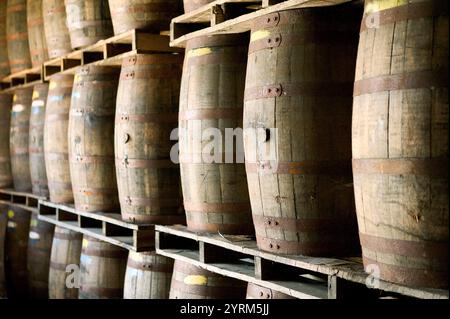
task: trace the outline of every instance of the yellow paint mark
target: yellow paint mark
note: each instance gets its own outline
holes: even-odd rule
[[[40,96],[38,91],[33,91],[32,99],[36,99],[40,97],[38,96]]]
[[[365,9],[365,13],[368,14],[388,9],[404,5],[408,3],[408,0],[374,0],[376,1],[371,1],[366,3]]]
[[[14,103],[17,99],[18,98],[16,94],[15,93],[13,97],[13,101]]]
[[[82,243],[82,247],[85,248],[86,248],[90,245],[89,244],[88,240],[84,239],[83,239]]]
[[[32,219],[30,225],[32,227],[36,227],[37,225],[37,220],[36,219]]]
[[[57,87],[57,83],[53,81],[51,81],[49,85],[49,89],[52,90],[50,89],[55,89]]]
[[[264,30],[258,30],[260,31],[253,32],[251,35],[250,43],[267,37],[270,36],[270,31]]]
[[[81,78],[77,73],[74,77],[74,82],[75,84],[79,82]]]
[[[193,57],[195,57],[207,55],[212,53],[212,49],[207,47],[203,48],[201,48],[190,50],[187,55],[188,58]]]
[[[188,285],[206,285],[208,281],[207,277],[199,275],[190,275],[184,278],[184,283]]]
[[[10,210],[8,212],[8,218],[13,218],[15,215],[14,211]]]

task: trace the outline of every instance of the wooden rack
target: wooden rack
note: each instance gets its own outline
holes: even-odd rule
[[[0,203],[7,205],[13,205],[20,208],[33,212],[38,212],[38,201],[45,198],[29,193],[15,191],[11,189],[0,189]]]

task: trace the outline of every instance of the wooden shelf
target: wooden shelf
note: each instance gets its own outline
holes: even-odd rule
[[[234,33],[242,33],[250,30],[253,20],[262,16],[283,10],[336,5],[347,2],[352,0],[262,0],[258,1],[244,0],[217,0],[195,10],[172,19],[170,36],[171,40],[170,45],[174,47],[185,47],[187,40],[201,36]]]
[[[377,287],[369,288],[366,284],[368,276],[365,272],[360,257],[351,257],[342,259],[279,255],[259,250],[253,238],[242,236],[222,236],[218,234],[200,234],[190,231],[184,226],[162,226],[156,225],[155,232],[157,253],[172,258],[182,260],[220,274],[247,281],[299,298],[328,298],[332,299],[351,298],[377,298],[381,296],[407,297],[431,299],[449,299],[449,290],[426,289],[412,288],[380,280]],[[325,285],[316,280],[305,283],[304,275],[325,280]],[[250,265],[242,266],[242,260],[250,260]]]
[[[38,204],[39,200],[46,198],[31,194],[33,193],[20,192],[10,189],[0,189],[0,203],[7,205],[13,205],[26,210],[34,212],[38,212]]]

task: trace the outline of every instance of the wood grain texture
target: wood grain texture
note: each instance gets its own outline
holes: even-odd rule
[[[0,204],[0,298],[6,298],[7,296],[6,284],[5,271],[5,243],[6,235],[7,219],[8,205]]]
[[[73,199],[72,186],[70,178],[70,174],[68,152],[68,141],[67,137],[71,96],[74,76],[69,74],[69,75],[58,74],[53,76],[49,84],[48,99],[47,97],[44,133],[44,147],[46,171],[50,196],[50,201],[57,203],[72,203]]]
[[[351,171],[351,119],[352,89],[358,37],[358,27],[362,12],[361,7],[345,6],[282,11],[256,19],[253,24],[247,67],[244,115],[244,143],[248,184],[258,245],[260,249],[277,253],[319,256],[347,255],[358,251],[358,244]],[[276,157],[265,156],[271,151]]]
[[[187,52],[184,63],[180,97],[179,133],[180,164],[184,204],[189,229],[206,232],[220,232],[226,234],[250,234],[254,232],[251,219],[251,213],[242,146],[242,135],[237,135],[233,144],[227,143],[226,136],[229,130],[242,129],[242,116],[248,37],[240,35],[227,35],[194,39],[187,42]],[[221,143],[222,148],[217,144],[212,151],[208,146],[212,141],[207,133],[212,130],[220,133],[215,142]],[[242,162],[237,162],[240,157]]]
[[[165,224],[184,223],[185,219],[182,204],[179,165],[172,162],[170,155],[171,149],[175,142],[170,139],[171,133],[177,126],[180,81],[183,56],[166,54],[155,55],[137,55],[124,60],[118,89],[115,125],[115,148],[116,170],[122,217],[126,221]]]
[[[152,252],[138,253],[130,251],[129,253],[124,285],[124,299],[169,299],[170,286],[173,269],[173,260],[166,257],[157,255],[154,251]]]
[[[81,68],[76,74],[73,88],[70,111],[68,133],[70,172],[76,209],[89,212],[104,212],[117,211],[119,207],[114,159],[114,121],[116,97],[120,71],[119,67],[97,66]]]
[[[214,1],[215,0],[183,0],[184,12],[187,13],[194,10],[199,8],[202,6]]]
[[[67,24],[70,36],[72,49],[76,49],[94,44],[100,40],[108,38],[114,35],[110,13],[110,9],[108,4],[108,0],[91,0],[87,1],[81,0],[65,0],[66,13],[67,17]]]
[[[381,279],[409,286],[419,287],[448,288],[448,208],[448,20],[448,1],[430,1],[426,0],[405,5],[403,1],[387,7],[380,1],[367,1],[360,37],[354,93],[352,139],[355,195],[364,266],[378,267]],[[374,14],[391,18],[380,19],[378,28],[370,27],[370,16]]]
[[[29,47],[30,51],[31,63],[33,67],[37,67],[44,63],[44,62],[48,60],[48,50],[46,42],[44,27],[44,22],[42,6],[42,0],[27,0],[27,15],[28,35]]]
[[[78,299],[78,290],[77,286],[78,282],[75,282],[75,278],[77,278],[70,267],[79,267],[82,244],[82,234],[57,226],[55,226],[51,252],[49,272],[49,299]]]
[[[0,78],[2,78],[10,74],[9,60],[8,55],[7,47],[6,32],[6,15],[7,1],[0,1]]]
[[[34,85],[32,97],[30,120],[29,141],[30,175],[31,173],[32,192],[36,195],[48,198],[49,194],[45,163],[44,142],[45,107],[47,100],[48,89],[49,85],[45,83]]]
[[[29,161],[29,124],[32,96],[32,88],[16,90],[13,98],[13,102],[11,114],[10,141],[11,167],[15,191],[30,192],[32,188]]]
[[[30,212],[26,210],[10,205],[7,212],[8,216],[5,244],[5,270],[8,299],[21,299],[29,297],[29,283],[27,267],[27,251],[30,223]]]
[[[31,63],[28,38],[27,25],[27,0],[8,0],[7,3],[6,29],[8,54],[11,73],[15,73],[27,69],[31,67]]]
[[[140,29],[159,33],[159,31],[164,31],[169,29],[171,19],[181,14],[182,12],[182,4],[181,0],[109,0],[109,5],[111,12],[111,16],[115,35],[117,35],[133,29]]]
[[[252,283],[248,283],[246,299],[296,299],[291,296],[287,295],[271,289],[257,285]]]
[[[42,8],[44,19],[44,29],[48,51],[49,58],[55,58],[71,52],[71,45],[69,33],[67,26],[66,7],[65,9],[64,1],[60,0],[42,0]]]
[[[33,299],[49,299],[49,294],[48,283],[50,262],[54,229],[54,225],[45,222],[38,219],[38,213],[33,212],[31,216],[30,229],[28,244],[27,268],[29,276],[30,296]]]
[[[80,282],[79,299],[123,299],[123,294],[124,280],[126,268],[128,251],[119,247],[85,235],[83,239],[82,252],[80,259]]]
[[[1,93],[0,96],[0,188],[6,188],[12,186],[13,182],[11,169],[10,150],[10,129],[11,119],[12,95],[10,94]]]

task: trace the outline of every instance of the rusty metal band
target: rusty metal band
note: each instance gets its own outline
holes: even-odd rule
[[[79,21],[68,23],[68,30],[77,32],[77,31],[82,32],[85,30],[80,30],[86,28],[94,27],[94,28],[99,26],[108,25],[108,21],[102,20],[90,20],[86,21]],[[95,35],[91,37],[96,37]]]
[[[242,48],[242,54],[237,54],[237,52],[232,52],[223,51],[223,47],[219,47],[218,49],[213,49],[209,54],[197,56],[191,56],[187,55],[187,68],[194,66],[203,65],[212,65],[216,64],[227,65],[241,65],[245,66],[247,62],[247,49],[242,47],[230,48],[234,50]]]
[[[47,188],[47,180],[32,180],[32,184],[38,186],[38,187]]]
[[[82,194],[82,196],[95,196],[108,195],[112,195],[117,194],[117,188],[108,188],[82,187],[78,187],[74,186],[72,187],[74,194],[75,195]]]
[[[48,255],[48,251],[41,249],[38,248],[36,243],[35,242],[41,240],[39,239],[33,239],[31,238],[30,237],[28,246],[29,248],[27,252],[27,257],[30,258],[40,259],[42,260],[46,259]]]
[[[54,238],[55,238],[63,240],[80,240],[80,242],[82,238],[82,234],[75,232],[67,230],[69,232],[59,232],[55,231],[54,234]]]
[[[45,152],[45,156],[46,160],[64,161],[68,161],[69,158],[68,153],[64,153],[50,152]]]
[[[83,285],[81,285],[79,291],[80,297],[82,297],[82,294],[85,293],[89,295],[92,295],[100,297],[111,298],[123,298],[123,288],[114,288],[94,287],[87,287]]]
[[[122,216],[124,220],[129,220],[138,223],[147,223],[165,225],[185,224],[185,218],[184,214],[172,215],[160,215],[138,214],[128,213],[122,210]],[[181,207],[176,207],[173,211],[179,211]]]
[[[55,122],[68,121],[69,119],[69,113],[61,113],[55,114],[55,113],[53,114],[47,114],[45,118],[45,123],[51,123]]]
[[[109,164],[114,163],[114,157],[112,156],[96,156],[76,155],[72,155],[70,158],[70,163],[73,164]]]
[[[320,98],[340,97],[347,98],[351,98],[354,83],[350,82],[300,82],[296,83],[283,83],[264,86],[251,87],[245,89],[244,100],[246,101],[269,98],[292,96],[310,96]]]
[[[11,132],[29,132],[29,126],[28,122],[23,124],[22,124],[19,126],[12,126],[11,128]]]
[[[374,252],[407,256],[418,258],[431,259],[441,259],[448,255],[449,247],[449,242],[436,242],[414,241],[384,238],[365,234],[359,232],[361,246]]]
[[[327,175],[350,176],[352,175],[352,168],[350,160],[322,161],[318,160],[316,161],[286,162],[279,162],[274,164],[275,168],[269,162],[251,163],[245,163],[246,170],[247,174],[252,173],[288,174],[291,175]]]
[[[57,6],[55,5],[59,3],[56,0],[53,7],[53,4],[51,9],[47,9],[47,10],[46,14],[45,12],[42,13],[49,15],[56,14],[65,13],[66,11],[64,4],[64,1],[62,4],[64,5],[60,6]]]
[[[179,120],[193,120],[216,119],[242,119],[243,115],[243,108],[239,108],[235,107],[236,108],[213,108],[209,109],[205,108],[203,109],[192,109],[184,111],[179,111]]]
[[[28,39],[28,33],[26,32],[21,32],[23,33],[19,33],[11,34],[6,37],[8,41],[23,40]],[[12,61],[14,61],[13,59]]]
[[[45,122],[40,122],[38,123],[34,122],[34,124],[30,124],[29,127],[30,129],[35,130],[40,130],[45,126]]]
[[[28,19],[27,20],[27,24],[28,28],[32,28],[36,26],[39,26],[43,25],[43,19],[41,16],[40,18]]]
[[[331,242],[329,241],[307,242],[290,241],[273,239],[264,237],[257,234],[256,236],[258,247],[263,250],[267,251],[290,254],[301,254],[306,255],[317,256],[330,253],[330,251],[340,251],[349,245],[344,235],[342,238],[337,238]]]
[[[140,159],[124,159],[116,158],[116,165],[119,166],[125,166],[128,168],[149,168],[153,169],[166,168],[178,169],[179,165],[175,163],[174,163],[170,160],[162,160]]]
[[[185,199],[184,202],[184,207],[186,211],[194,211],[206,213],[227,213],[240,214],[246,212],[250,212],[251,208],[250,203],[211,203],[191,202]]]
[[[6,11],[8,14],[11,13],[19,11],[26,11],[26,2],[25,4],[21,4],[9,5],[7,6]]]
[[[185,167],[195,166],[197,165],[201,166],[206,165],[231,165],[239,167],[243,166],[243,161],[245,156],[244,152],[238,153],[235,152],[231,153],[221,153],[217,152],[212,155],[208,152],[187,153],[183,152],[184,153],[179,154],[179,163]],[[212,162],[207,161],[206,159],[211,159]]]
[[[393,75],[386,75],[360,80],[355,82],[353,95],[356,96],[380,92],[396,90],[418,89],[425,88],[444,88],[448,87],[449,79],[448,74],[448,70],[440,69],[439,70],[410,72]]]
[[[156,3],[150,3],[134,4],[118,7],[120,8],[111,8],[111,15],[127,15],[135,13],[149,13],[155,11],[159,13],[166,12],[173,13],[173,6],[168,4],[165,2],[160,2]]]
[[[71,192],[72,192],[72,186],[71,182],[67,182],[53,181],[48,180],[48,187],[55,190],[67,190]],[[55,200],[51,199],[53,200],[51,201],[57,201]],[[55,197],[57,197],[56,195]]]
[[[39,156],[44,156],[44,148],[42,147],[29,147],[29,151],[30,155]]]
[[[225,287],[215,286],[193,285],[189,285],[179,281],[172,278],[171,289],[185,293],[193,294],[204,297],[217,298],[230,298],[233,296],[239,295],[242,291],[242,287]]]
[[[432,286],[441,286],[443,289],[445,285],[448,285],[448,260],[442,264],[442,271],[435,271],[431,269],[421,269],[396,265],[392,265],[379,262],[369,258],[363,255],[363,262],[366,268],[369,265],[376,265],[379,269],[381,279],[393,282],[399,282],[407,284],[411,286],[427,287]]]
[[[131,268],[144,271],[156,272],[165,273],[169,273],[171,274],[173,270],[173,266],[171,265],[162,264],[158,264],[154,262],[136,261],[136,260],[129,258],[127,264],[127,268]]]
[[[176,208],[181,207],[182,203],[179,197],[172,198],[144,198],[125,196],[120,198],[122,203],[131,206],[143,206],[155,208]]]
[[[0,163],[9,163],[10,161],[10,157],[8,156],[0,156]]]
[[[250,297],[257,299],[295,299],[295,298],[286,294],[264,287],[251,283],[249,283],[247,289],[247,296]]]
[[[376,15],[376,27],[378,28],[384,25],[402,21],[431,17],[444,16],[448,15],[449,11],[449,5],[448,0],[432,0],[430,1],[425,1],[413,3],[410,3],[364,15],[361,25],[361,32],[371,29],[370,24],[367,20]]]
[[[178,118],[179,114],[176,112],[172,113],[159,113],[137,114],[129,114],[123,113],[121,114],[117,113],[116,118],[116,123],[124,123],[128,122],[133,123],[144,123],[167,124],[173,124],[178,123]]]
[[[53,262],[55,261],[50,261],[50,268],[56,270],[60,271],[64,271],[65,273],[67,265],[68,264]]]
[[[106,74],[103,76],[107,79],[101,79],[99,75],[95,74],[91,74],[93,75],[88,75],[80,76],[79,81],[74,84],[74,88],[73,92],[79,92],[84,90],[91,91],[95,89],[115,89],[118,85],[117,81],[112,81],[111,78],[115,74]],[[92,77],[92,79],[87,79],[88,77]]]
[[[153,54],[149,55],[143,54],[137,54],[137,55],[124,59],[122,63],[122,72],[132,66],[139,65],[153,65],[157,67],[171,65],[171,66],[181,70],[181,65],[183,62],[183,54],[176,55],[166,54]]]
[[[202,222],[195,222],[191,221],[188,216],[187,222],[187,226],[189,230],[199,232],[218,233],[218,232],[222,233],[231,234],[246,234],[254,232],[254,226],[251,222],[247,223],[243,223],[242,219],[238,220],[236,224],[232,224],[228,223],[226,224]],[[242,216],[237,215],[238,219]]]
[[[29,151],[27,146],[26,148],[13,148],[10,150],[10,154],[12,157],[15,156],[20,156],[29,155]]]
[[[152,70],[154,69],[145,70],[136,67],[132,68],[123,69],[120,76],[120,80],[128,80],[143,79],[147,80],[156,79],[170,79],[177,78],[181,76],[181,70],[173,68],[168,68],[161,70]]]
[[[92,108],[77,108],[75,107],[70,110],[70,116],[73,117],[102,117],[111,118],[115,117],[115,111],[113,110],[100,110]],[[110,112],[105,112],[108,111]]]
[[[105,258],[111,258],[118,259],[127,258],[128,254],[128,251],[124,249],[118,250],[113,250],[95,249],[83,247],[82,250],[82,254],[88,256],[100,257]],[[88,240],[93,241],[91,237],[90,239]]]
[[[423,175],[437,177],[448,177],[448,158],[418,159],[411,159],[406,158],[402,159],[353,159],[353,174],[375,174],[398,175]]]

